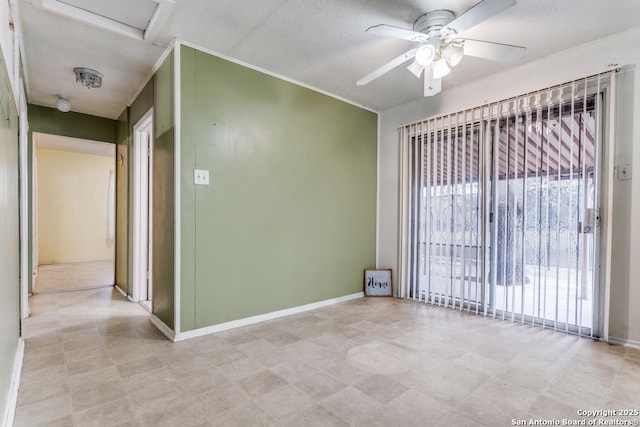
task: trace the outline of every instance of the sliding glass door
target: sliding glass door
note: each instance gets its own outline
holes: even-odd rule
[[[596,205],[596,162],[597,156],[596,95],[542,108],[491,121],[492,149],[491,199],[490,204],[491,265],[489,283],[494,284],[491,289],[489,305],[494,309],[494,314],[506,318],[537,323],[574,332],[590,334],[592,329],[595,297],[594,280],[595,251],[594,232]]]
[[[456,125],[449,124],[447,128],[428,132],[413,140],[413,146],[420,154],[422,160],[420,173],[416,175],[415,199],[416,209],[415,233],[417,278],[414,296],[436,304],[460,308],[480,300],[482,295],[481,220],[480,208],[483,200],[482,196],[480,146],[480,124]]]
[[[597,335],[599,294],[597,283],[599,169],[602,93],[604,86],[599,78],[593,81],[587,79],[517,99],[411,125],[402,130],[403,154],[403,183],[404,249],[401,253],[401,296],[460,310],[592,336]]]

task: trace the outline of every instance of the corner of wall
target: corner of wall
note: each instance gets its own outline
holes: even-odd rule
[[[3,422],[2,427],[9,427],[13,425],[17,403],[22,367],[24,359],[24,341],[22,337],[20,337],[18,343],[14,360],[10,386],[4,413]]]

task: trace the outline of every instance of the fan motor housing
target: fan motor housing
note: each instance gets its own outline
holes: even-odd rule
[[[434,10],[436,11],[431,11],[420,16],[414,23],[413,27],[414,31],[431,35],[431,33],[440,31],[440,29],[455,19],[455,14],[448,10]]]

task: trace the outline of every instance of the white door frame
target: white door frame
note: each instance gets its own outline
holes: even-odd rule
[[[151,300],[151,243],[152,239],[151,230],[151,212],[152,194],[151,190],[152,186],[151,171],[153,140],[153,109],[150,109],[133,127],[133,148],[134,154],[133,167],[133,279],[131,297],[134,302]]]
[[[22,79],[20,79],[19,86],[19,141],[20,175],[20,284],[21,318],[24,319],[28,317],[30,313],[28,297],[29,269],[28,261],[29,257],[28,245],[29,241],[29,234],[28,232],[29,224],[28,169],[28,135],[29,127],[28,122],[26,97]]]
[[[39,244],[38,230],[38,190],[39,192],[38,183],[38,164],[35,143],[32,136],[31,146],[32,152],[32,172],[31,176],[32,188],[31,206],[32,218],[32,292],[35,292],[39,261],[39,252],[38,248]]]

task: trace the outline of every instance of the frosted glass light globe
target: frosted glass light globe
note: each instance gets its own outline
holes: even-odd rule
[[[428,65],[433,62],[434,58],[435,58],[436,52],[435,48],[431,44],[427,44],[420,47],[416,53],[416,61],[419,65],[424,66]]]

